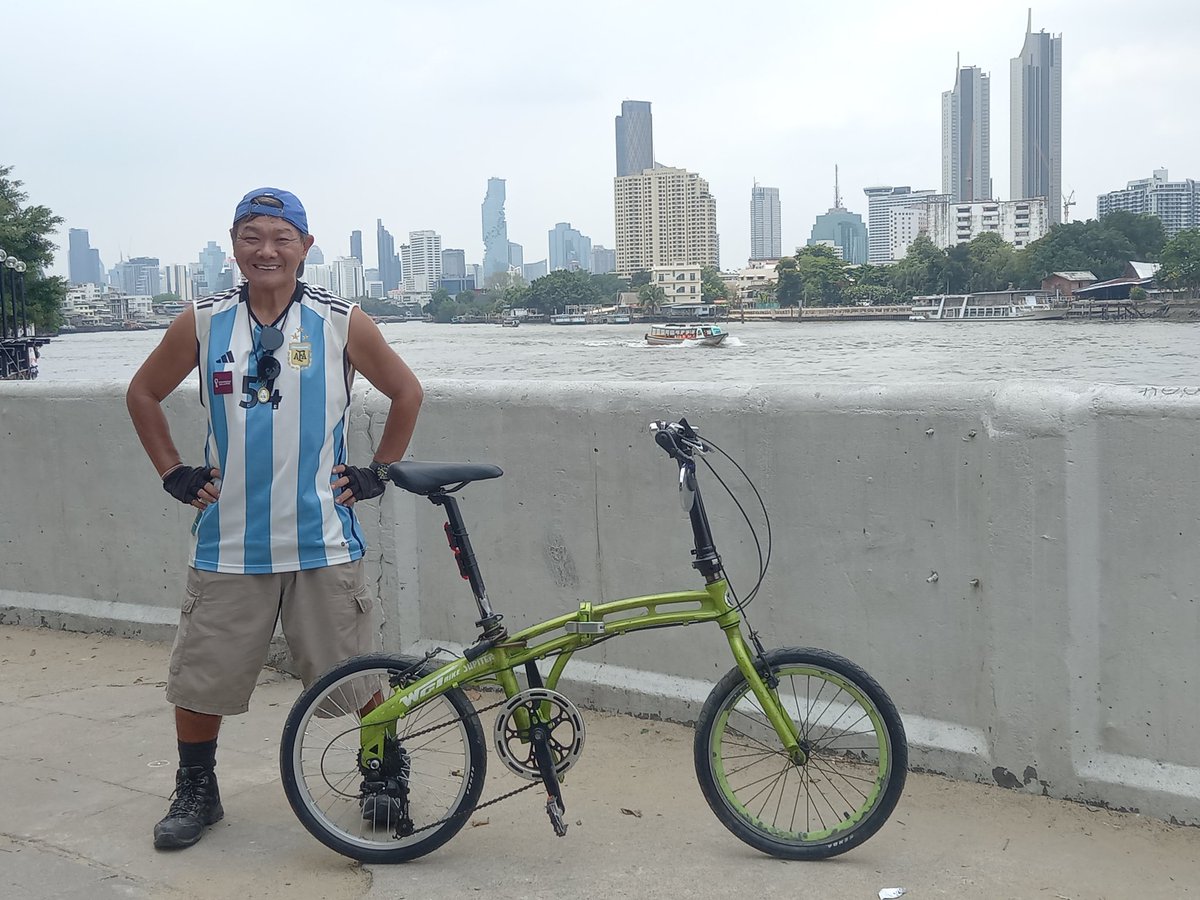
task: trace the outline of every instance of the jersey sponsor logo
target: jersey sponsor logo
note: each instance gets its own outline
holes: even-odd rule
[[[233,373],[229,371],[214,371],[212,375],[214,395],[233,394]]]

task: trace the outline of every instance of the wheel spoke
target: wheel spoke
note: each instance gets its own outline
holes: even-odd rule
[[[738,837],[769,853],[792,858],[819,858],[844,851],[872,834],[889,815],[902,789],[907,755],[901,723],[885,693],[853,664],[823,651],[786,651],[767,654],[777,682],[772,694],[784,715],[793,721],[804,761],[794,762],[751,689],[736,670],[728,676],[706,705],[697,726],[697,771],[709,803],[720,818]]]
[[[365,861],[384,862],[411,859],[433,850],[458,830],[478,800],[486,764],[482,733],[473,705],[457,690],[431,697],[399,720],[372,725],[386,728],[378,772],[365,779],[359,767],[361,733],[359,710],[381,691],[387,696],[390,674],[408,666],[391,657],[366,657],[352,660],[322,678],[302,694],[289,717],[281,753],[282,772],[289,801],[306,828],[328,846],[348,856]],[[368,799],[375,814],[363,816],[363,781],[378,784],[384,793]]]

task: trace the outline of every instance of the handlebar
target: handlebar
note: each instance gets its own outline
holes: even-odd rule
[[[694,452],[705,453],[710,449],[685,419],[681,419],[677,422],[654,421],[649,424],[649,430],[654,436],[655,442],[671,457],[681,463],[692,459]]]

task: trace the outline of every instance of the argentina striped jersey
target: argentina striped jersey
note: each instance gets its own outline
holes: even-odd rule
[[[330,484],[333,466],[346,463],[350,390],[354,374],[347,355],[349,324],[354,304],[323,289],[298,282],[296,291],[279,321],[260,324],[251,314],[246,286],[194,301],[202,402],[208,413],[205,465],[221,469],[220,499],[200,513],[196,524],[190,565],[202,570],[246,574],[295,571],[348,562],[362,557],[365,547],[361,529],[351,509],[335,504]],[[273,325],[283,333],[283,344],[271,354],[265,353],[261,339],[263,325]],[[279,375],[269,384],[258,379],[261,359],[272,354],[279,363]]]

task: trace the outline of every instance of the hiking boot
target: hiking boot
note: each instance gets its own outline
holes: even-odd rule
[[[201,837],[205,828],[219,821],[224,817],[215,773],[211,768],[196,766],[178,768],[176,778],[176,787],[168,813],[154,828],[154,846],[158,849],[178,849],[194,845]]]

